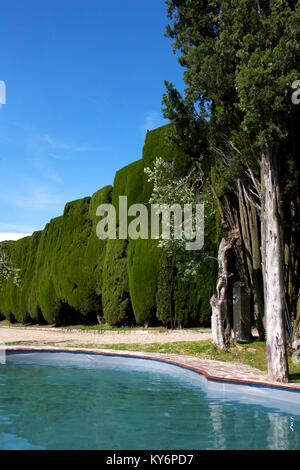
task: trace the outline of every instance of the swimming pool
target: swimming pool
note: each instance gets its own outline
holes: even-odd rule
[[[5,365],[0,365],[0,449],[79,449],[134,450],[171,449],[175,450],[194,449],[300,449],[300,393],[274,390],[264,387],[256,387],[208,381],[204,376],[193,371],[158,361],[88,353],[57,351],[34,351],[8,350]]]

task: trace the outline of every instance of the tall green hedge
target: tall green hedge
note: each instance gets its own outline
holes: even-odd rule
[[[128,241],[116,239],[114,240],[108,240],[107,243],[103,269],[103,292],[102,297],[104,318],[111,326],[118,326],[132,324],[134,323],[134,319],[129,292],[129,286],[127,272],[127,253]]]
[[[0,287],[0,316],[21,322],[43,322],[61,324],[68,324],[80,322],[97,322],[97,316],[102,317],[111,325],[134,324],[144,325],[161,323],[169,324],[169,313],[165,310],[163,292],[167,289],[168,279],[163,279],[159,268],[162,255],[155,240],[100,240],[96,234],[96,226],[100,219],[96,215],[97,207],[103,203],[113,203],[119,218],[119,196],[127,196],[129,206],[135,203],[143,203],[147,205],[152,192],[152,186],[147,180],[144,168],[153,164],[155,158],[160,157],[174,162],[175,171],[179,174],[186,174],[192,161],[167,140],[172,129],[172,125],[167,125],[147,133],[143,153],[143,158],[126,166],[116,173],[113,186],[106,186],[91,196],[66,204],[63,215],[51,220],[44,229],[16,242],[6,242],[2,244],[13,266],[20,269],[21,284],[17,287],[11,280],[4,281]],[[213,292],[216,279],[216,261],[209,261],[194,281],[184,282],[177,276],[174,293],[174,302],[176,321],[183,326],[208,325],[210,320],[210,310],[209,299]],[[216,255],[219,232],[212,226],[206,245],[210,255]]]
[[[143,162],[145,167],[151,167],[156,158],[160,157],[167,161],[175,163],[174,164],[175,171],[177,175],[186,175],[192,164],[192,160],[178,148],[175,144],[170,141],[170,138],[173,132],[173,127],[171,123],[147,132],[143,149]]]
[[[150,321],[155,321],[156,307],[156,299],[159,253],[156,240],[147,240],[139,239],[137,240],[130,240],[128,251],[128,271],[130,295],[136,323],[140,325],[149,325]]]
[[[102,278],[100,266],[103,262],[103,252],[105,248],[105,241],[99,240],[96,235],[96,207],[101,203],[111,201],[111,187],[106,187],[94,194],[92,198],[86,198],[66,204],[63,216],[53,219],[48,223],[43,231],[34,233],[31,237],[24,238],[14,243],[8,250],[12,265],[20,268],[21,283],[17,288],[11,280],[6,281],[0,289],[0,310],[4,317],[25,323],[31,321],[44,321],[57,324],[84,321],[96,321],[96,315],[102,312],[101,292],[102,284]]]

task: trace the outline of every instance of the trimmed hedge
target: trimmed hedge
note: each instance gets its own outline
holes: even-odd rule
[[[132,305],[135,317],[136,323],[140,325],[149,325],[149,323],[155,321],[156,301],[157,279],[158,274],[159,250],[157,247],[157,242],[151,239],[147,240],[137,239],[139,240],[130,240],[128,251],[128,266],[129,288]]]
[[[129,284],[127,269],[128,260],[127,256],[128,240],[121,240],[117,238],[116,240],[108,239],[103,268],[103,307],[104,319],[110,324],[116,326],[124,324],[134,323],[134,316],[130,299]],[[116,209],[117,225],[119,220],[119,196],[127,196],[127,201],[128,207],[134,203],[140,201],[143,197],[143,187],[144,175],[143,166],[141,160],[130,164],[118,171],[115,176],[112,194],[112,203]],[[127,224],[129,221],[126,216]]]
[[[92,198],[86,198],[66,204],[63,216],[51,220],[43,231],[34,233],[31,237],[24,238],[14,243],[7,252],[13,265],[21,269],[20,276],[21,282],[19,287],[14,286],[12,280],[5,281],[0,291],[0,305],[1,313],[8,319],[14,319],[23,323],[32,321],[37,322],[43,320],[49,323],[61,324],[82,321],[96,321],[96,315],[102,313],[101,291],[102,285],[102,279],[100,266],[103,261],[103,252],[105,248],[105,241],[99,240],[96,235],[96,207],[101,203],[110,201],[112,187],[106,187],[94,194]]]
[[[127,248],[128,244],[127,240],[108,240],[107,243],[103,269],[103,294],[102,298],[104,318],[110,325],[114,326],[129,325],[134,323],[134,318],[130,298],[127,271]]]
[[[0,287],[0,316],[23,323],[32,322],[43,322],[59,324],[69,324],[81,322],[96,323],[98,317],[102,317],[112,325],[134,324],[143,325],[163,323],[169,324],[169,315],[164,297],[168,289],[167,275],[163,279],[160,269],[162,254],[155,240],[99,240],[96,234],[96,227],[99,219],[96,215],[97,207],[103,203],[113,203],[116,208],[117,222],[119,215],[119,196],[127,196],[128,207],[135,203],[143,203],[147,205],[152,192],[152,186],[147,180],[144,168],[151,165],[158,156],[174,163],[175,171],[179,174],[186,174],[191,165],[191,160],[167,141],[167,136],[172,130],[172,125],[167,125],[147,133],[143,153],[143,158],[126,166],[116,173],[113,186],[107,186],[98,191],[92,196],[67,203],[62,216],[51,220],[43,230],[16,242],[6,242],[2,243],[13,267],[20,268],[21,283],[17,288],[11,280],[4,281]],[[209,300],[215,288],[217,265],[216,261],[209,261],[195,281],[185,282],[178,277],[175,281],[174,306],[177,323],[183,326],[206,325],[210,323],[210,309]],[[210,231],[207,241],[208,253],[216,256],[220,231],[214,229],[218,222]]]
[[[175,173],[179,176],[186,175],[192,164],[192,159],[182,152],[174,143],[170,143],[169,136],[172,135],[172,124],[169,124],[147,132],[143,149],[143,162],[145,167],[151,167],[156,158],[160,157],[169,162],[174,162]]]

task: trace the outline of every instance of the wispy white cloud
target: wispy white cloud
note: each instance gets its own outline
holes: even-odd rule
[[[0,242],[4,241],[13,240],[15,241],[20,239],[31,235],[31,233],[25,233],[7,232],[0,232]]]
[[[34,186],[27,189],[27,192],[20,193],[16,192],[10,195],[9,200],[9,204],[22,209],[41,210],[47,210],[61,206],[64,202],[63,198],[51,189],[46,186]]]
[[[49,144],[52,148],[76,152],[93,151],[97,150],[96,149],[96,148],[90,146],[74,144],[67,143],[59,141],[55,139],[54,139],[47,134],[44,134],[40,136],[40,140],[45,143]]]

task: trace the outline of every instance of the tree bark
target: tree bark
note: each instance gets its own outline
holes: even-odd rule
[[[300,346],[300,296],[299,296],[297,304],[297,315],[293,326],[292,345],[293,349],[298,349]]]
[[[171,330],[174,330],[175,328],[176,321],[175,316],[174,299],[174,295],[175,275],[175,270],[174,265],[172,265],[171,272],[171,278],[169,294],[169,308],[170,320],[170,324]]]
[[[263,322],[264,305],[263,298],[263,291],[261,269],[261,260],[259,246],[259,242],[256,210],[253,204],[249,202],[249,197],[244,186],[238,178],[237,183],[237,191],[239,203],[240,220],[243,245],[249,277],[249,286],[253,296],[253,305],[255,322],[259,335],[260,339],[264,339],[265,334]]]
[[[270,378],[278,382],[288,382],[288,371],[285,330],[284,325],[284,311],[285,307],[284,296],[284,274],[283,270],[284,264],[283,241],[281,238],[276,185],[278,185],[278,178],[276,168],[269,151],[262,155],[261,170],[261,182],[263,199],[262,214],[263,221],[262,228],[262,245],[263,263],[265,306],[265,313],[267,340],[267,350],[268,372]]]
[[[227,233],[227,238],[230,239],[234,236],[235,242],[233,246],[234,260],[234,269],[240,280],[244,282],[247,287],[249,287],[249,281],[244,258],[241,229],[239,221],[240,217],[238,203],[238,199],[234,191],[227,192],[220,197],[219,198],[214,187],[209,178],[206,178],[206,182],[210,188],[216,203],[220,216],[222,230]]]
[[[256,210],[253,205],[250,209],[251,210],[250,214],[251,224],[250,222],[251,231],[252,253],[253,280],[254,303],[257,307],[257,327],[261,338],[264,338],[265,331],[264,322],[264,303],[263,286],[262,269],[260,248],[259,237],[259,232],[257,220],[257,215]]]
[[[232,246],[234,239],[224,238],[221,241],[218,252],[218,259],[219,267],[217,285],[216,287],[217,293],[213,295],[210,301],[212,309],[212,316],[211,321],[213,342],[217,345],[218,349],[223,350],[227,349],[229,347],[231,338],[231,330],[227,299],[228,281],[228,277],[227,254]]]

